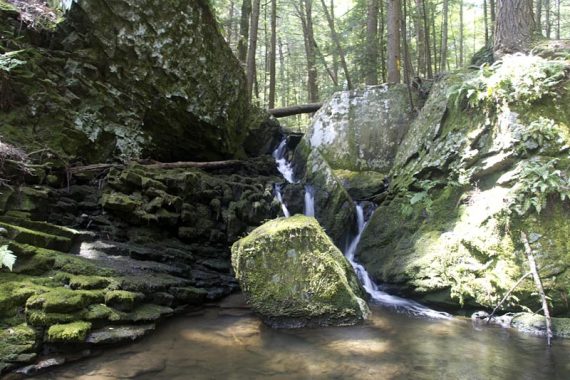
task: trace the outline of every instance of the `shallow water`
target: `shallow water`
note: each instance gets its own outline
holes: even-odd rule
[[[264,326],[243,304],[240,295],[229,297],[220,307],[211,307],[197,313],[190,313],[168,320],[152,335],[137,343],[109,350],[99,356],[65,366],[35,378],[42,379],[234,379],[530,379],[570,379],[570,340],[555,340],[551,350],[546,348],[544,339],[497,327],[475,327],[468,319],[438,320],[419,319],[378,307],[372,307],[373,315],[367,324],[352,327],[290,330],[274,330]]]

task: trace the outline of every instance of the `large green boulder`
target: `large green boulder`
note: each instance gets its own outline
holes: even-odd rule
[[[249,303],[267,324],[273,327],[290,327],[350,325],[366,320],[369,310],[364,299],[365,295],[350,264],[327,236],[314,218],[298,215],[288,218],[280,218],[266,223],[232,246],[232,266]]]
[[[475,72],[460,72],[448,76],[434,85],[426,104],[405,137],[395,159],[389,192],[372,217],[362,236],[356,256],[376,280],[428,301],[457,306],[494,307],[529,269],[520,233],[525,233],[535,254],[541,276],[555,315],[570,315],[566,300],[570,286],[570,245],[568,238],[570,231],[570,159],[570,113],[566,105],[570,99],[570,83],[567,78],[567,62],[544,60],[538,56],[505,56],[503,63]],[[518,311],[521,307],[540,308],[533,281],[529,277],[518,285],[503,307]]]
[[[20,38],[30,34],[18,19],[18,11],[0,9],[0,22],[3,28],[2,39],[7,47],[0,55],[0,91],[10,95],[0,100],[0,122],[3,140],[29,151],[48,148],[58,157],[86,162],[101,162],[111,158],[136,158],[143,155],[164,161],[187,160],[212,160],[267,153],[278,126],[250,105],[245,86],[245,76],[239,63],[219,32],[215,19],[206,0],[189,1],[179,0],[169,1],[166,7],[153,0],[79,0],[73,2],[64,19],[44,34],[49,35],[49,46],[42,44],[41,38]],[[250,124],[258,128],[262,124],[266,126],[263,137],[259,133],[252,141]]]

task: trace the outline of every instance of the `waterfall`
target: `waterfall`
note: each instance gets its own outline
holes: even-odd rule
[[[353,267],[364,288],[370,295],[374,301],[382,305],[415,315],[420,316],[437,319],[449,319],[453,318],[450,314],[436,311],[422,305],[417,302],[394,296],[380,290],[378,286],[372,280],[365,267],[355,261],[355,253],[363,231],[366,225],[364,214],[363,206],[358,203],[356,207],[358,233],[350,242],[345,252],[346,257]]]
[[[280,172],[288,183],[294,183],[294,176],[293,169],[290,162],[287,160],[286,155],[287,151],[286,138],[284,138],[276,149],[272,154],[275,159],[277,166],[278,171]],[[291,215],[283,199],[282,190],[282,184],[275,184],[274,188],[275,194],[281,205],[283,213],[285,217],[290,217]]]
[[[312,217],[315,217],[314,190],[313,186],[309,185],[305,185],[304,208],[304,215]]]

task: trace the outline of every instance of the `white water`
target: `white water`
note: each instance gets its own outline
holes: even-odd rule
[[[453,318],[450,314],[433,310],[422,305],[417,302],[394,296],[380,290],[378,286],[373,282],[366,270],[363,266],[355,261],[355,253],[363,231],[366,225],[363,208],[359,203],[356,208],[358,232],[354,239],[351,241],[346,250],[345,255],[353,267],[364,288],[370,295],[374,301],[385,306],[414,315],[437,319],[449,319]]]
[[[276,196],[279,201],[281,205],[282,210],[285,217],[290,217],[291,215],[287,207],[284,202],[281,190],[281,184],[275,184],[275,186],[274,187]]]
[[[294,174],[293,169],[291,163],[287,161],[286,155],[287,149],[286,142],[286,138],[284,138],[277,148],[273,153],[273,157],[275,158],[277,165],[278,170],[289,183],[294,183]]]
[[[305,185],[304,207],[304,215],[311,217],[315,217],[315,209],[314,190],[313,186],[309,185]]]

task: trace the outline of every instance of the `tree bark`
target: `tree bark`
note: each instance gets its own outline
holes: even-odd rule
[[[423,0],[415,0],[416,8],[416,24],[417,36],[416,40],[417,50],[418,60],[417,58],[418,70],[418,75],[426,76],[426,55],[425,38],[426,40],[425,32],[425,28],[423,10]]]
[[[488,46],[490,38],[489,37],[489,31],[488,12],[488,4],[487,0],[484,0],[483,6],[484,14],[483,20],[484,20],[485,43],[485,46]]]
[[[542,34],[542,6],[543,0],[535,0],[536,2],[536,7],[535,18],[537,31],[541,34]]]
[[[276,28],[277,20],[277,0],[271,0],[271,39],[270,44],[269,67],[269,86],[268,107],[271,109],[275,107],[276,83],[276,64],[277,32]]]
[[[535,30],[531,0],[498,0],[497,5],[497,17],[495,25],[494,48],[494,53],[496,58],[500,58],[502,55],[515,52],[525,52],[529,49],[532,42],[533,33]]]
[[[247,93],[251,100],[252,97],[253,87],[255,81],[256,69],[256,54],[258,34],[258,28],[260,12],[260,0],[254,0],[252,10],[250,21],[249,32],[249,43],[247,55]]]
[[[545,18],[545,22],[546,36],[549,40],[551,37],[551,26],[552,28],[551,21],[551,4],[550,0],[544,0]]]
[[[386,52],[385,54],[386,45],[384,36],[385,26],[384,0],[379,0],[379,10],[380,14],[379,21],[380,25],[379,27],[380,45],[379,50],[380,58],[381,72],[382,82],[386,82]]]
[[[561,0],[556,0],[557,2],[557,11],[556,38],[558,40],[560,40],[561,24]]]
[[[272,109],[267,110],[269,113],[276,118],[278,118],[290,116],[307,113],[313,113],[319,110],[323,105],[323,103],[312,103],[310,104],[304,104],[291,106],[287,107]]]
[[[337,52],[339,56],[341,65],[347,82],[347,86],[349,90],[353,88],[350,74],[348,68],[345,55],[344,50],[340,42],[340,39],[336,31],[334,20],[331,13],[326,5],[325,0],[320,0],[330,29],[333,42],[336,47]]]
[[[314,43],[314,36],[312,14],[312,0],[301,0],[301,6],[300,13],[303,26],[304,42],[306,54],[307,68],[307,80],[308,100],[310,103],[314,103],[318,102],[319,95],[318,94],[318,74],[316,64],[316,57]]]
[[[387,31],[387,79],[388,83],[400,83],[401,79],[400,69],[401,61],[401,53],[400,49],[401,37],[400,32],[401,10],[401,5],[400,0],[388,0],[388,7],[387,12],[388,16]]]
[[[366,75],[365,83],[368,85],[378,85],[378,79],[377,69],[378,65],[378,17],[379,7],[378,0],[367,0],[367,21],[366,44],[366,65],[365,69]]]
[[[495,30],[496,18],[496,0],[488,0],[489,2],[491,27],[490,28],[490,41],[494,41]]]
[[[449,9],[449,0],[443,0],[442,21],[442,37],[441,41],[440,64],[440,71],[442,72],[446,71],[447,67],[447,61],[448,39],[448,31]]]
[[[464,5],[463,0],[460,0],[459,7],[459,15],[460,19],[459,30],[459,66],[463,67],[464,63]]]
[[[238,52],[238,58],[243,65],[245,65],[247,57],[249,34],[249,26],[251,11],[251,0],[243,0],[241,9],[240,26],[240,35],[237,48]]]

